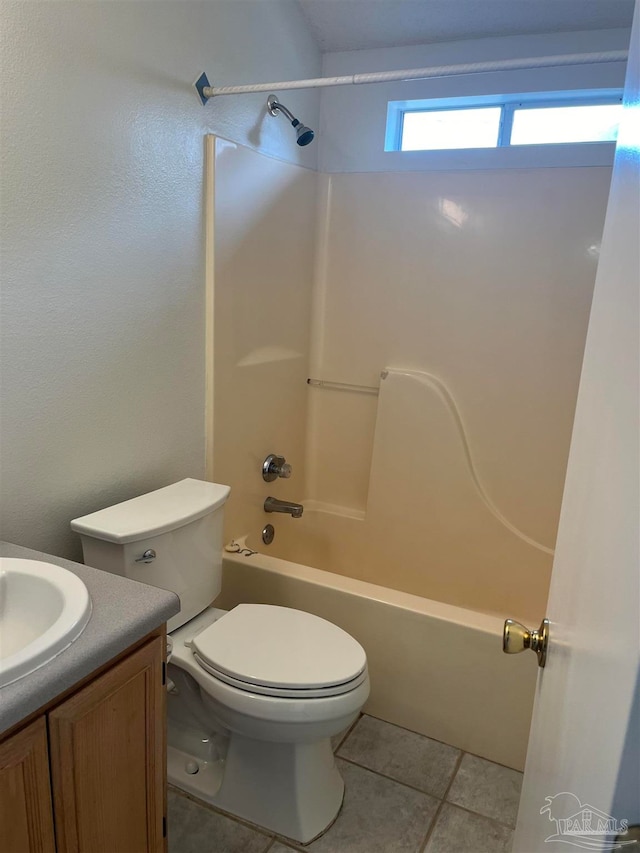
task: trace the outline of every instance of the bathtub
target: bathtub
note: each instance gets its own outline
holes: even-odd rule
[[[344,628],[362,644],[368,655],[372,691],[364,712],[517,770],[523,770],[537,676],[535,655],[507,656],[502,653],[501,642],[504,615],[463,607],[404,591],[387,588],[350,575],[363,571],[359,564],[349,573],[344,554],[357,561],[357,555],[347,547],[330,548],[331,537],[322,534],[323,526],[342,525],[343,520],[333,514],[306,510],[302,521],[278,518],[276,541],[268,547],[250,537],[235,540],[240,547],[257,550],[253,554],[224,552],[222,591],[215,604],[227,610],[242,602],[276,604],[298,608],[325,618]],[[351,527],[360,519],[351,517]]]

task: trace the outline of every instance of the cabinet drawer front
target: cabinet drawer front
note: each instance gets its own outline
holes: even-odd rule
[[[150,641],[49,713],[51,761],[55,811],[55,822],[59,853],[155,853],[164,849],[163,832],[165,769],[165,699],[162,676],[165,643],[161,637]]]
[[[55,846],[49,772],[46,724],[43,716],[0,744],[0,851],[10,851],[14,853],[54,853]]]

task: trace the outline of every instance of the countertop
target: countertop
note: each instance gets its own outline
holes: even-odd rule
[[[62,566],[77,575],[85,584],[91,597],[93,609],[89,622],[80,636],[66,649],[56,657],[32,673],[0,689],[0,734],[46,704],[165,622],[179,611],[179,599],[174,593],[134,581],[61,558],[0,541],[0,556],[39,560]]]

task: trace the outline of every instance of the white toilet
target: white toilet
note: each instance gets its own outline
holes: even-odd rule
[[[72,521],[70,527],[81,535],[85,564],[177,592],[182,610],[168,622],[170,650],[168,692],[168,777],[173,784],[225,810],[304,844],[323,832],[338,814],[345,787],[335,765],[330,739],[355,720],[370,692],[365,651],[355,639],[338,627],[314,615],[289,608],[269,605],[242,604],[227,612],[210,607],[221,588],[223,511],[230,487],[187,478],[181,482]]]

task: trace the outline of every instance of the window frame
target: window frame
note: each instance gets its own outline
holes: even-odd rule
[[[539,149],[551,145],[615,145],[615,143],[595,140],[586,142],[534,143],[510,144],[515,110],[559,107],[613,105],[622,104],[622,89],[579,90],[548,92],[535,92],[504,95],[489,95],[434,99],[416,99],[404,101],[388,101],[384,151],[405,154],[417,153],[428,154],[439,152],[494,150],[510,148],[525,149]],[[402,150],[404,115],[410,113],[447,111],[485,108],[487,107],[501,107],[501,113],[496,147],[490,148],[451,148]]]

